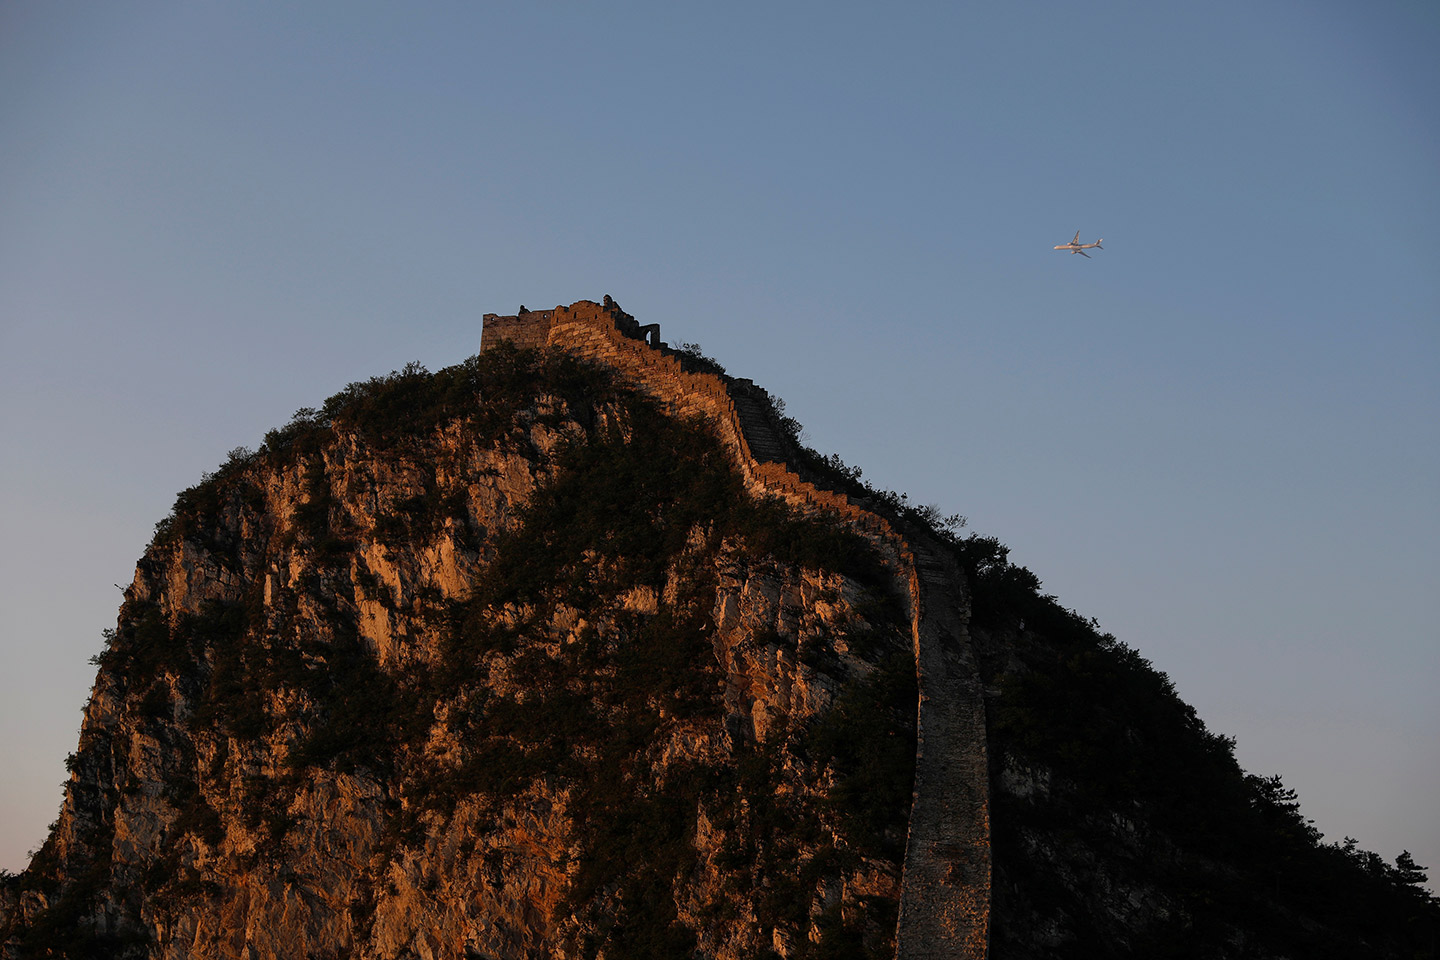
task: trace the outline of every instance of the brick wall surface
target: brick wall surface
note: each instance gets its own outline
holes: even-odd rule
[[[799,471],[789,453],[791,443],[775,420],[766,392],[751,382],[687,368],[686,358],[659,341],[658,325],[641,326],[607,297],[602,305],[588,301],[508,317],[486,314],[483,319],[481,352],[506,339],[522,347],[555,346],[606,364],[681,415],[701,416],[713,424],[753,493],[778,497],[803,510],[833,512],[874,543],[908,598],[916,656],[918,684],[916,777],[905,859],[897,942],[897,958],[982,958],[987,955],[991,871],[985,719],[978,674],[968,635],[969,612],[963,578],[946,550],[920,529],[897,530],[897,523]]]

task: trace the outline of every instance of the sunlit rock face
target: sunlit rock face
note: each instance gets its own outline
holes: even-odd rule
[[[842,528],[754,498],[704,423],[680,421],[603,372],[563,356],[500,351],[432,376],[416,369],[348,389],[184,493],[141,560],[100,666],[57,827],[27,874],[6,888],[5,953],[169,957],[570,957],[892,955],[914,750],[914,666],[901,598],[866,542]]]
[[[432,375],[416,368],[348,387],[182,493],[142,558],[103,652],[57,824],[26,872],[0,878],[0,957],[145,958],[787,958],[1234,958],[1435,956],[1440,916],[1415,865],[1320,841],[1279,779],[1245,775],[1232,752],[1143,658],[1049,596],[996,538],[960,535],[933,510],[860,484],[857,471],[802,447],[767,394],[702,357],[680,356],[609,300],[486,320],[482,356]]]

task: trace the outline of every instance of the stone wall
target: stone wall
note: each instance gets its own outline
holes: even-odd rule
[[[502,341],[509,341],[521,348],[543,348],[548,342],[551,311],[537,312],[531,311],[514,316],[500,316],[493,314],[484,314],[482,321],[481,353]]]
[[[694,362],[660,342],[658,324],[642,326],[607,297],[602,305],[589,301],[506,317],[488,314],[483,318],[482,351],[506,339],[521,347],[556,346],[610,366],[682,416],[701,416],[713,424],[753,493],[778,497],[801,509],[826,511],[838,515],[877,546],[909,601],[918,677],[916,780],[904,866],[897,944],[897,958],[982,958],[987,955],[990,894],[989,798],[984,708],[978,673],[968,634],[969,614],[963,578],[945,549],[921,529],[897,530],[898,518],[890,519],[803,475],[793,463],[790,440],[777,423],[766,392],[751,382],[692,368]]]
[[[949,552],[924,534],[911,533],[915,562],[912,571],[913,617],[919,695],[915,789],[908,834],[897,936],[897,957],[906,960],[985,957],[988,949],[991,877],[988,758],[983,691],[968,631],[969,609],[962,576]]]

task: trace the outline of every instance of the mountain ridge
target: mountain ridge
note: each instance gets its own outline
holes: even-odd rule
[[[692,350],[672,350],[609,300],[485,319],[480,355],[433,375],[416,366],[347,387],[181,493],[140,562],[99,667],[59,821],[26,872],[0,884],[2,956],[709,957],[1428,956],[1440,928],[1419,867],[1320,842],[1279,779],[1251,777],[1144,658],[1054,601],[994,537],[961,537],[935,513],[859,483],[859,473],[803,447],[777,400]]]

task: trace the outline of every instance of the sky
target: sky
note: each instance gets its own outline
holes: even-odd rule
[[[57,814],[98,652],[154,525],[205,471],[344,386],[418,361],[436,370],[477,352],[482,315],[613,297],[629,312],[781,396],[815,448],[863,469],[866,480],[968,517],[970,531],[1000,538],[1058,599],[1151,659],[1254,774],[1280,774],[1329,841],[1350,836],[1391,860],[1406,848],[1440,880],[1440,435],[1440,7],[1428,2],[1025,3],[598,3],[150,2],[75,4],[0,3],[0,809],[0,868],[20,871]],[[1078,231],[1105,244],[1088,259],[1052,250]]]

